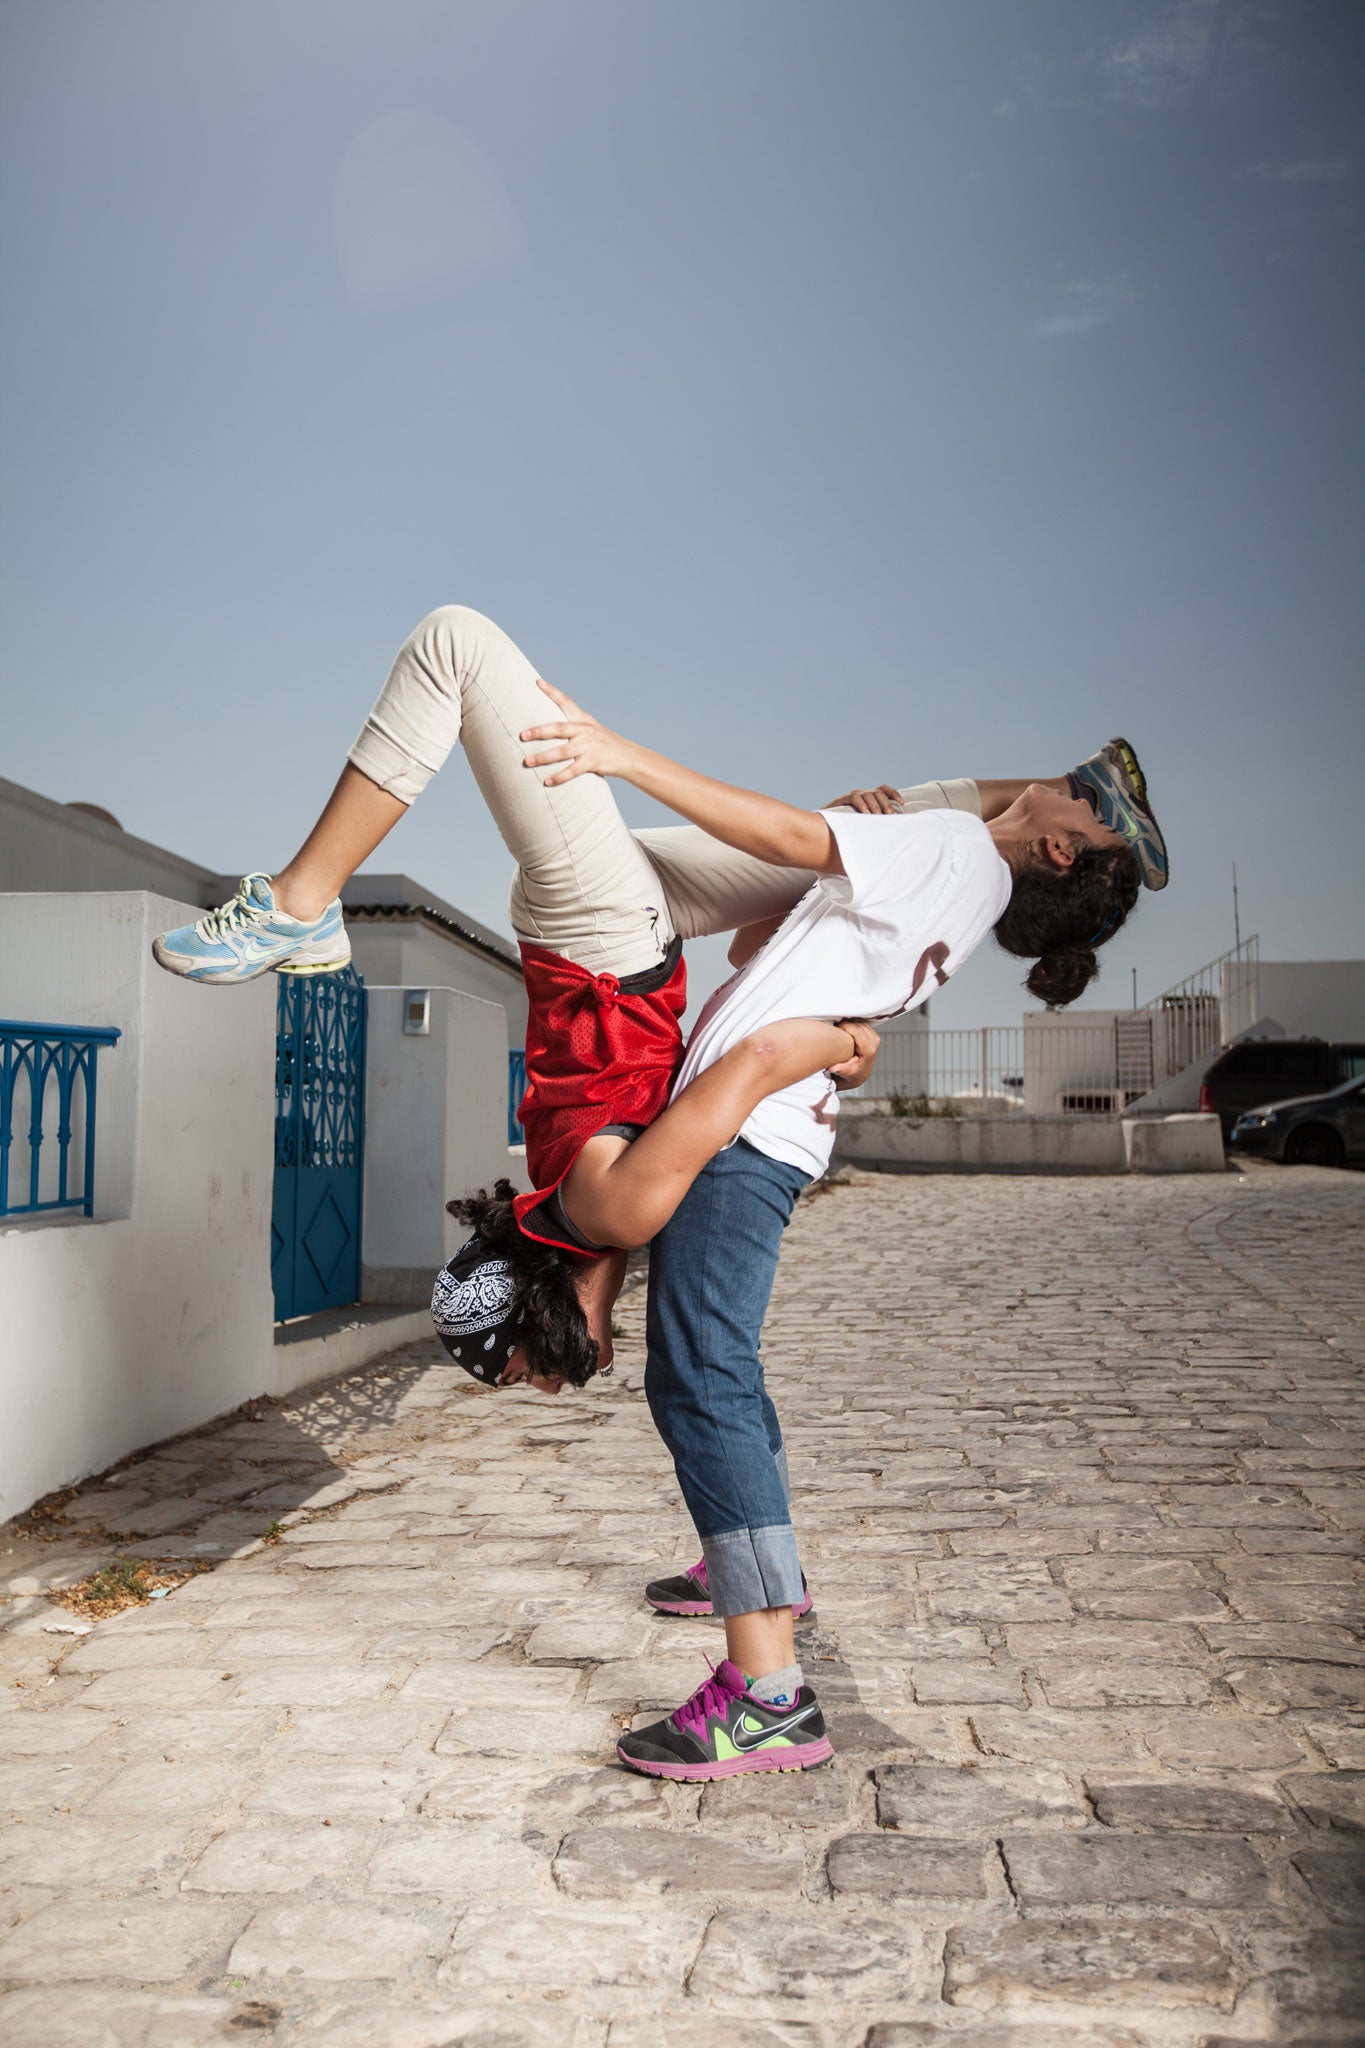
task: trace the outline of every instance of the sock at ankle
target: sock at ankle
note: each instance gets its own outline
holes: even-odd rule
[[[794,1703],[803,1683],[803,1673],[800,1664],[794,1664],[748,1682],[748,1689],[753,1698],[765,1704],[778,1707],[790,1706]]]
[[[1098,811],[1098,796],[1096,791],[1082,780],[1075,771],[1068,771],[1066,776],[1069,792],[1073,799],[1087,799],[1092,811]]]

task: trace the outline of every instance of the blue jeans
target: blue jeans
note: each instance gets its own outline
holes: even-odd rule
[[[713,1606],[719,1616],[795,1604],[802,1596],[801,1568],[790,1518],[786,1458],[776,1411],[766,1390],[758,1346],[786,1224],[808,1175],[770,1158],[741,1139],[709,1162],[651,1248],[647,1324],[648,1354],[645,1388],[653,1419],[674,1460],[679,1485],[702,1542]]]

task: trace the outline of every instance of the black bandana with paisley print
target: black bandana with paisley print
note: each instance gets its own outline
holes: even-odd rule
[[[431,1307],[436,1333],[450,1356],[483,1385],[498,1386],[504,1370],[518,1344],[521,1324],[514,1277],[508,1261],[476,1235],[463,1245],[436,1278]]]

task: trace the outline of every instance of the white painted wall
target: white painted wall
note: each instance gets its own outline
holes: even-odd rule
[[[401,1030],[406,988],[369,989],[367,1056],[367,1126],[362,1256],[362,1294],[367,1303],[429,1302],[433,1277],[467,1234],[444,1210],[447,1200],[508,1175],[506,1019],[501,1006],[451,989],[432,989],[429,1036],[408,1036]]]
[[[1343,961],[1261,962],[1259,970],[1260,1003],[1262,1012],[1279,1020],[1287,1037],[1319,1036],[1330,1041],[1365,1041],[1365,960]]]
[[[354,965],[369,987],[411,987],[456,988],[469,996],[501,1006],[505,1017],[504,1050],[525,1048],[527,1001],[521,973],[459,944],[456,940],[413,919],[348,923]],[[364,877],[348,888],[361,887]]]
[[[1139,1174],[1190,1173],[1221,1173],[1227,1170],[1220,1121],[1216,1114],[1183,1113],[1164,1116],[1122,1119],[1124,1154],[1127,1171]]]
[[[504,933],[493,930],[409,875],[365,870],[352,877],[341,892],[347,912],[379,907],[390,915],[350,923],[350,934],[358,968],[370,986],[449,987],[504,1006],[507,1016],[507,1046],[520,1049],[525,1045],[526,999],[516,942]],[[450,932],[411,913],[423,906],[457,928]]]
[[[1225,1162],[1217,1116],[1182,1115],[1144,1120],[1084,1115],[980,1115],[953,1118],[899,1119],[873,1111],[840,1118],[833,1163],[885,1172],[958,1172],[1030,1174],[1224,1172]]]
[[[0,778],[0,891],[117,891],[152,890],[193,907],[193,915],[223,898],[220,880],[212,871],[83,812]],[[87,785],[73,793],[88,800],[99,802],[100,791]]]
[[[149,949],[153,934],[185,919],[187,905],[148,894],[0,895],[0,1015],[32,1023],[112,1023],[124,1032],[118,1046],[100,1051],[96,1219],[0,1221],[0,1299],[5,1307],[0,1351],[0,1520],[47,1492],[110,1464],[134,1449],[195,1426],[274,1386],[274,1350],[268,1249],[273,1172],[275,985],[272,976],[231,991],[195,988],[155,968]]]
[[[194,987],[161,971],[150,958],[151,937],[186,918],[193,906],[145,893],[83,891],[73,894],[0,894],[0,1015],[28,1023],[115,1025],[123,1037],[99,1054],[95,1215],[0,1220],[0,1521],[49,1491],[109,1466],[131,1451],[201,1425],[256,1395],[281,1391],[355,1361],[277,1344],[270,1281],[270,1223],[273,1189],[276,981],[271,975],[231,990]],[[433,991],[431,1036],[403,1035],[405,987],[370,989],[364,1242],[365,1301],[428,1301],[432,1276],[459,1242],[460,1228],[443,1213],[447,1198],[507,1173],[507,1022],[502,1006],[449,988]],[[355,1341],[369,1357],[385,1336],[358,1325]]]
[[[1033,1115],[1050,1115],[1063,1111],[1064,1098],[1095,1096],[1097,1109],[1121,1106],[1117,1093],[1116,1022],[1142,1013],[1068,1008],[1064,1013],[1026,1012],[1023,1021],[1024,1110]],[[1154,1037],[1154,1052],[1160,1057],[1160,1036]]]
[[[1077,1115],[1024,1115],[1014,1113],[921,1119],[893,1117],[876,1113],[840,1117],[832,1166],[858,1166],[887,1172],[1116,1173],[1124,1171],[1123,1139],[1119,1121],[1113,1117]]]

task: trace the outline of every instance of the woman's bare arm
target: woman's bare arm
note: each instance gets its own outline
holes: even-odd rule
[[[744,967],[785,921],[787,913],[781,913],[768,919],[740,927],[733,935],[727,956],[730,965],[737,969]]]
[[[705,776],[610,731],[541,678],[540,687],[561,708],[561,719],[522,731],[521,740],[539,743],[525,758],[527,768],[551,765],[556,771],[545,778],[547,788],[589,772],[626,780],[727,844],[776,866],[812,869],[821,874],[838,875],[844,872],[835,837],[821,814]]]
[[[798,1018],[784,1021],[750,1034],[692,1082],[632,1145],[620,1140],[589,1140],[563,1184],[560,1195],[570,1221],[597,1244],[629,1248],[647,1243],[670,1218],[699,1172],[739,1131],[751,1112],[767,1095],[855,1056],[859,1045],[850,1028]]]
[[[866,815],[890,815],[903,811],[900,789],[884,784],[873,788],[855,789],[823,806],[825,810],[848,808]],[[992,823],[1014,804],[1030,785],[1029,781],[974,778],[983,822]],[[1032,778],[1056,794],[1069,794],[1067,777],[1054,778]]]

